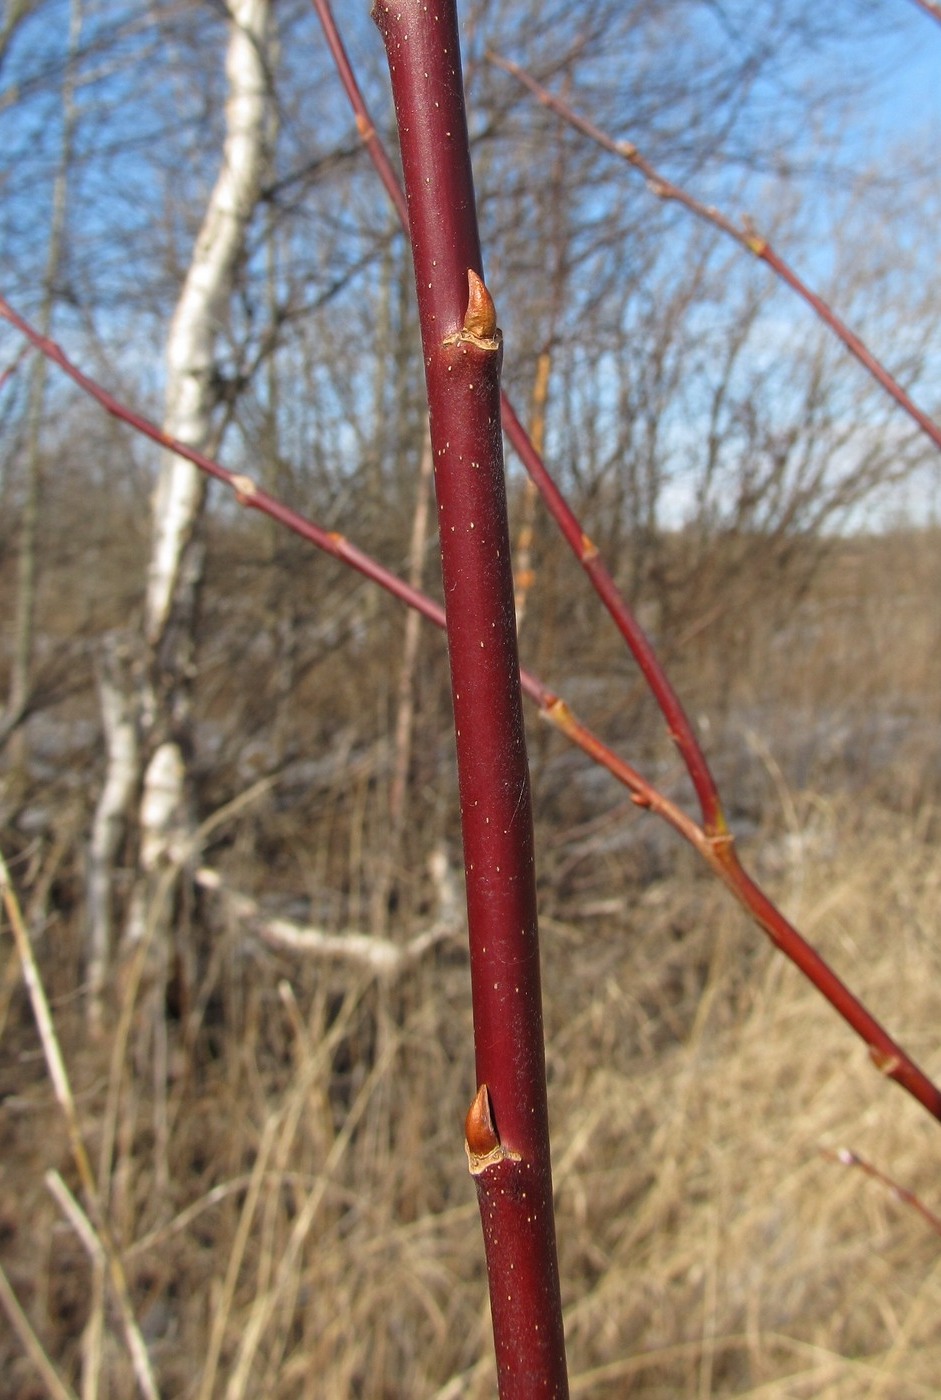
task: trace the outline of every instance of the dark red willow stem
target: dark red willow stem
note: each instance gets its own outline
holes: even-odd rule
[[[541,455],[536,449],[505,391],[501,391],[501,410],[504,429],[522,463],[536,485],[556,523],[633,654],[667,722],[668,731],[681,754],[695,790],[706,832],[721,838],[728,830],[716,784],[691,722],[649,642],[593,544],[547,470]],[[368,132],[367,150],[408,231],[407,209],[403,212],[402,191],[375,129],[335,24],[329,0],[312,0],[361,132]]]
[[[668,822],[685,841],[692,845],[779,949],[810,979],[869,1048],[870,1056],[881,1072],[907,1090],[932,1116],[941,1121],[941,1092],[857,999],[741,867],[730,839],[710,837],[684,812],[652,785],[577,718],[568,705],[533,674],[520,668],[521,687],[548,720],[593,761],[607,769],[630,792],[635,802]],[[55,342],[41,335],[0,297],[0,315],[114,417],[187,460],[233,489],[240,504],[266,514],[322,551],[344,562],[417,611],[441,630],[445,629],[445,612],[439,605],[404,582],[337,532],[329,531],[298,514],[255,485],[250,477],[232,472],[214,460],[164,433],[159,427],[121,403],[73,364]]]
[[[385,42],[399,132],[430,416],[452,687],[464,852],[478,1096],[486,1131],[477,1133],[470,1115],[466,1131],[483,1224],[499,1391],[504,1400],[568,1395],[551,1181],[530,787],[520,687],[500,416],[501,345],[493,304],[484,285],[465,112],[457,14],[454,0],[377,0],[372,13]]]

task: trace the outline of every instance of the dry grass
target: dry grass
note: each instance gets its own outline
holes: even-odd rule
[[[601,1069],[579,1086],[570,1108],[580,1146],[572,1151],[571,1184],[562,1168],[560,1195],[576,1219],[574,1275],[592,1279],[567,1312],[578,1394],[607,1395],[640,1395],[916,1396],[936,1389],[938,1241],[918,1218],[861,1175],[826,1161],[821,1150],[845,1145],[881,1164],[931,1203],[935,1127],[887,1086],[876,1087],[868,1061],[810,989],[770,952],[754,955],[752,936],[706,891],[692,908],[704,927],[700,937],[702,985],[688,1000],[688,1026],[673,1048],[651,1056],[647,1069],[631,1064],[618,1045],[633,1039],[616,1014],[632,981],[614,977],[595,1019],[607,1032],[595,1049]],[[809,857],[796,913],[838,964],[938,1073],[939,1059],[931,1031],[938,1012],[938,954],[926,932],[936,925],[937,872],[924,848],[908,841],[906,855],[879,829],[853,833],[852,856],[839,864]],[[674,912],[653,907],[651,921],[667,937]],[[650,941],[648,978],[662,983],[664,967]],[[891,939],[885,938],[886,909],[894,907]]]
[[[823,1149],[848,1146],[936,1205],[936,1127],[877,1073],[825,1006],[758,938],[708,881],[668,878],[625,900],[624,914],[547,919],[545,930],[548,1041],[561,1253],[574,1394],[597,1396],[919,1397],[935,1394],[941,1347],[939,1242],[919,1216],[870,1179],[827,1158]],[[494,1392],[474,1195],[463,1166],[459,1123],[471,1090],[464,959],[443,953],[394,990],[280,962],[232,931],[222,939],[201,1030],[165,1096],[154,1092],[152,1026],[140,1011],[127,1058],[114,1064],[111,1045],[83,1046],[79,1006],[67,1002],[56,1011],[93,1160],[117,1100],[114,1148],[100,1177],[162,1393],[168,1396],[491,1396]],[[941,1013],[937,916],[940,874],[921,822],[808,802],[808,848],[775,881],[806,929],[937,1075],[941,1067],[934,1031]],[[17,994],[7,1022],[2,1223],[5,1269],[41,1340],[78,1390],[95,1294],[90,1261],[42,1182],[52,1167],[74,1183],[65,1136]],[[96,1394],[132,1395],[132,1370],[107,1312]],[[2,1342],[5,1395],[36,1395],[20,1345],[8,1334]]]
[[[937,1209],[937,1126],[871,1067],[862,1048],[670,837],[537,726],[532,733],[539,838],[548,1057],[564,1300],[574,1394],[593,1397],[819,1397],[912,1400],[937,1394],[941,1360],[940,1241],[915,1210],[826,1151],[849,1147]],[[443,943],[393,985],[267,948],[205,891],[179,903],[179,932],[197,949],[195,980],[168,1009],[147,976],[119,969],[107,1035],[89,1042],[81,993],[81,841],[94,795],[94,694],[88,689],[64,695],[45,768],[29,792],[7,795],[8,857],[30,926],[96,1180],[99,1209],[122,1254],[133,1306],[162,1397],[340,1400],[481,1400],[495,1393],[477,1205],[462,1151],[462,1117],[474,1090],[467,960],[460,942]],[[938,755],[937,539],[926,537],[842,548],[776,632],[759,600],[698,633],[678,659],[680,689],[692,698],[749,858],[788,913],[934,1077],[941,1076],[939,942],[941,771]],[[337,930],[369,927],[370,894],[382,865],[390,719],[400,618],[342,575],[309,573],[279,595],[274,575],[220,556],[225,587],[210,595],[198,701],[207,757],[197,777],[203,812],[247,788],[270,761],[272,713],[288,740],[276,786],[213,837],[212,864],[274,910]],[[7,936],[0,969],[0,1262],[13,1293],[0,1297],[0,1394],[18,1400],[49,1394],[8,1317],[12,1296],[64,1383],[85,1400],[134,1396],[134,1370],[95,1248],[49,1171],[81,1200],[79,1179]],[[431,641],[418,679],[419,745],[388,933],[403,942],[436,916],[425,857],[441,840],[457,850],[443,651]],[[676,789],[677,769],[655,724],[627,733],[641,711],[625,689],[634,683],[605,628],[581,626],[577,605],[547,630],[536,605],[523,646],[592,720]],[[296,684],[277,701],[278,657],[264,619],[283,599],[315,625],[298,635]],[[75,618],[54,616],[66,640]]]

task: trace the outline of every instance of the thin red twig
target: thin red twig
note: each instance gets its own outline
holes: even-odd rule
[[[843,1148],[835,1150],[825,1150],[822,1154],[826,1160],[836,1162],[844,1166],[858,1169],[887,1189],[893,1197],[918,1213],[934,1232],[941,1235],[941,1217],[927,1207],[917,1195],[908,1189],[899,1185],[896,1181],[853,1150]]]
[[[928,15],[932,18],[941,23],[941,4],[935,3],[935,0],[912,0],[912,2]]]
[[[444,628],[444,612],[438,605],[387,571],[338,533],[327,530],[292,510],[260,487],[247,475],[230,471],[213,458],[172,437],[150,420],[123,404],[75,364],[55,341],[42,335],[0,296],[0,314],[108,413],[159,445],[189,461],[206,474],[231,488],[240,504],[260,511],[323,551],[344,562],[382,586],[409,606],[416,608],[438,626]]]
[[[835,1008],[869,1045],[871,1057],[881,1072],[901,1083],[937,1118],[941,1119],[941,1093],[904,1054],[901,1058],[884,1031],[794,929],[741,866],[729,832],[716,785],[692,725],[646,637],[578,521],[555,484],[504,392],[501,398],[504,427],[563,534],[625,638],[655,696],[693,782],[702,814],[703,828],[689,823],[705,844],[692,840],[720,877],[778,947],[810,978]],[[389,161],[379,159],[380,144],[332,16],[329,0],[312,0],[322,23],[345,90],[361,127],[373,133],[367,148],[391,196]],[[657,186],[656,193],[678,199],[706,218],[711,212],[662,179],[647,162],[639,166]],[[712,210],[724,231],[756,252],[760,251],[732,223]],[[626,144],[615,152],[624,158],[639,157],[635,147]],[[596,135],[589,122],[587,134]]]
[[[632,142],[614,139],[572,108],[564,99],[550,92],[516,63],[492,51],[488,51],[488,59],[520,82],[545,106],[578,131],[640,172],[644,177],[651,193],[661,200],[678,203],[698,218],[710,224],[767,264],[783,282],[805,301],[882,388],[913,420],[937,448],[941,449],[941,427],[919,407],[864,343],[798,275],[765,238],[744,221],[741,227],[713,206],[706,205],[662,175]],[[914,0],[930,11],[939,7],[926,5],[925,0]]]

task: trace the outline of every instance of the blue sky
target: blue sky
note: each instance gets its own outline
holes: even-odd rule
[[[221,26],[205,6],[193,6],[202,17],[205,47],[214,57],[204,74],[205,93],[181,84],[175,108],[161,101],[161,68],[168,56],[161,53],[149,79],[156,105],[135,107],[137,92],[121,93],[121,80],[113,76],[80,93],[80,102],[106,104],[114,113],[105,126],[116,154],[103,163],[93,150],[73,192],[74,208],[81,208],[81,236],[72,242],[79,279],[101,337],[115,339],[118,324],[125,339],[117,363],[147,385],[153,402],[159,402],[161,335],[170,309],[191,222],[196,219],[204,184],[214,176],[219,150],[212,143],[221,110]],[[854,0],[839,0],[847,17],[846,75],[859,85],[857,96],[833,122],[846,171],[880,162],[888,170],[883,154],[892,145],[920,149],[926,162],[934,162],[941,132],[941,28],[907,0],[882,0],[876,14],[895,28],[891,40],[864,40],[850,25]],[[5,228],[16,231],[16,262],[28,293],[44,255],[41,212],[48,190],[13,163],[0,220],[0,258]],[[763,227],[763,200],[774,181],[715,164],[696,174],[693,192],[721,202],[732,217],[749,211]],[[935,226],[918,219],[920,191],[911,184],[881,202],[872,233],[904,244],[916,241],[927,264],[937,265]],[[819,241],[806,240],[792,256],[799,271],[825,285],[835,263],[829,234],[840,211],[840,190],[825,196],[810,185],[807,205],[822,231]],[[353,48],[373,74],[379,120],[388,101],[379,40],[368,21],[366,0],[353,0],[337,9]],[[350,130],[349,112],[329,71],[307,98],[302,136],[309,140],[311,129],[326,142]],[[15,105],[0,114],[0,168],[17,142],[45,133],[54,157],[55,94],[23,117]],[[284,58],[305,73],[321,36],[308,8],[299,4],[289,8],[294,28]],[[180,250],[149,297],[129,303],[138,257],[154,259],[154,249],[174,247]],[[206,150],[164,140],[159,118],[183,121],[204,103],[213,120],[202,127]],[[795,302],[784,306],[770,331],[773,348],[786,342],[793,326],[801,334],[810,314]],[[508,373],[518,330],[532,308],[516,288],[507,288]],[[113,0],[88,0],[87,11],[98,23],[112,22],[123,7]],[[66,304],[56,326],[66,341],[84,332],[83,325]],[[614,176],[638,205],[646,199],[637,176],[625,171]],[[682,169],[682,152],[672,159],[666,142],[656,156],[668,177]],[[723,8],[754,24],[754,11],[742,0],[727,0]],[[767,270],[750,268],[745,257],[735,275],[772,279]],[[47,12],[67,23],[66,0],[55,0]],[[793,90],[803,77],[799,60],[787,72]],[[873,347],[888,359],[894,348],[891,340]],[[31,224],[40,236],[25,244],[22,230]],[[684,246],[681,238],[666,255],[682,259]],[[863,224],[851,234],[863,243],[871,240]],[[805,68],[809,77],[819,57],[809,51]],[[374,210],[380,224],[387,216],[380,196]],[[53,30],[38,31],[36,45],[47,44]],[[628,131],[646,150],[647,132]],[[113,226],[123,229],[122,240],[108,237]],[[368,202],[372,186],[366,177],[361,187]],[[841,54],[840,35],[827,54]],[[715,31],[708,38],[709,52],[715,54]],[[168,232],[161,232],[158,217],[166,217]],[[146,41],[131,35],[126,46]],[[8,194],[19,183],[17,199]],[[191,22],[184,10],[181,26]]]

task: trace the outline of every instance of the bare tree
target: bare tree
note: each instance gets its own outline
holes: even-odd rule
[[[21,768],[26,760],[26,738],[22,723],[27,711],[32,682],[38,560],[39,511],[41,486],[41,433],[44,415],[47,367],[44,359],[38,356],[31,365],[27,413],[24,473],[18,554],[18,581],[14,627],[14,643],[7,710],[2,726],[4,734],[16,730],[13,745],[14,762]],[[82,29],[82,0],[73,0],[70,6],[68,52],[63,76],[60,152],[52,190],[52,203],[43,290],[37,320],[44,336],[50,332],[62,260],[63,241],[66,229],[68,189],[77,117],[74,92],[76,56]],[[28,13],[29,5],[12,6],[5,20],[0,58],[18,22]]]

